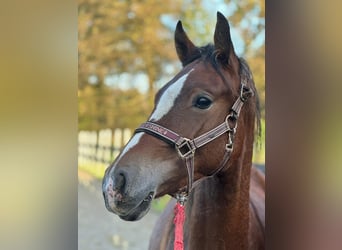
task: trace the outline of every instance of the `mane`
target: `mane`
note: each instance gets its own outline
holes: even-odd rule
[[[239,64],[239,74],[244,74],[249,78],[251,83],[249,87],[251,87],[254,93],[255,97],[255,104],[253,107],[255,114],[256,124],[256,128],[257,144],[259,145],[261,137],[261,119],[260,102],[257,90],[256,89],[253,78],[253,75],[248,64],[245,59],[241,57],[237,57]],[[218,52],[215,48],[213,44],[208,44],[199,48],[200,53],[195,53],[192,58],[190,58],[186,64],[194,61],[199,59],[206,63],[210,64],[220,76],[225,83],[229,86],[226,79],[221,71],[220,65],[217,59],[218,57]]]
[[[260,101],[258,93],[254,82],[253,75],[246,60],[240,57],[239,59],[238,57],[240,67],[239,68],[240,71],[239,74],[243,74],[248,76],[248,77],[252,83],[249,87],[251,87],[254,93],[255,97],[255,103],[254,108],[256,123],[256,129],[257,141],[257,145],[261,146],[261,116]]]

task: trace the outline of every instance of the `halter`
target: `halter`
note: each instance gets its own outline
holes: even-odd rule
[[[184,206],[189,194],[192,189],[194,181],[194,159],[196,150],[226,133],[228,134],[228,141],[225,147],[225,154],[219,166],[210,176],[214,175],[222,170],[229,159],[233,150],[233,144],[237,126],[237,122],[242,106],[254,93],[247,85],[249,78],[245,74],[241,74],[241,80],[240,95],[234,103],[225,119],[225,121],[213,129],[193,139],[189,139],[178,134],[173,131],[154,122],[149,121],[142,124],[135,131],[135,133],[141,132],[145,132],[162,140],[174,146],[180,158],[184,160],[187,169],[188,179],[188,184],[185,191],[179,190],[176,195],[177,202],[175,206],[175,212],[174,223],[175,227],[174,250],[184,250],[183,233],[183,226],[185,219],[185,215]]]
[[[228,134],[228,141],[225,147],[225,153],[220,165],[210,176],[214,175],[222,170],[222,169],[228,161],[233,150],[233,144],[237,126],[237,121],[243,104],[254,94],[250,87],[247,86],[249,79],[245,74],[241,74],[241,82],[240,95],[234,103],[225,119],[225,121],[213,129],[193,139],[189,139],[178,134],[173,131],[154,122],[148,121],[140,125],[135,131],[135,133],[144,132],[173,145],[181,159],[184,161],[187,169],[188,179],[188,184],[185,190],[180,190],[176,195],[177,200],[180,204],[184,205],[190,192],[191,192],[193,186],[194,168],[194,159],[196,150],[226,133]]]

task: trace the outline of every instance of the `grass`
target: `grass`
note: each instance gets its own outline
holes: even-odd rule
[[[170,201],[171,197],[167,195],[163,196],[163,197],[153,200],[151,207],[152,205],[152,210],[160,213],[161,212],[164,210],[168,202]]]
[[[261,135],[259,140],[255,141],[253,156],[253,163],[262,164],[266,163],[265,162],[265,121],[263,118],[261,121]]]

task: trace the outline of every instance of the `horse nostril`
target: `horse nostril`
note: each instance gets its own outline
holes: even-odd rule
[[[127,180],[126,173],[123,171],[118,171],[114,173],[113,180],[114,178],[113,189],[115,191],[119,191],[119,193],[123,194],[125,193],[125,189]]]
[[[124,189],[124,188],[126,181],[125,175],[123,173],[119,173],[116,178],[115,181],[116,179],[116,185],[115,185],[119,190]]]

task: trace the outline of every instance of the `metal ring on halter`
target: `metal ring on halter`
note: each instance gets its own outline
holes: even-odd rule
[[[244,83],[241,84],[240,94],[240,98],[242,102],[246,102],[247,101],[249,97],[254,95],[254,93],[251,88],[247,87],[248,86]]]
[[[233,131],[234,134],[236,132],[237,122],[237,118],[238,118],[236,114],[234,112],[234,111],[232,112],[226,116],[225,121],[228,131],[230,130]],[[230,126],[229,121],[230,119],[234,124],[234,126],[232,127]]]

